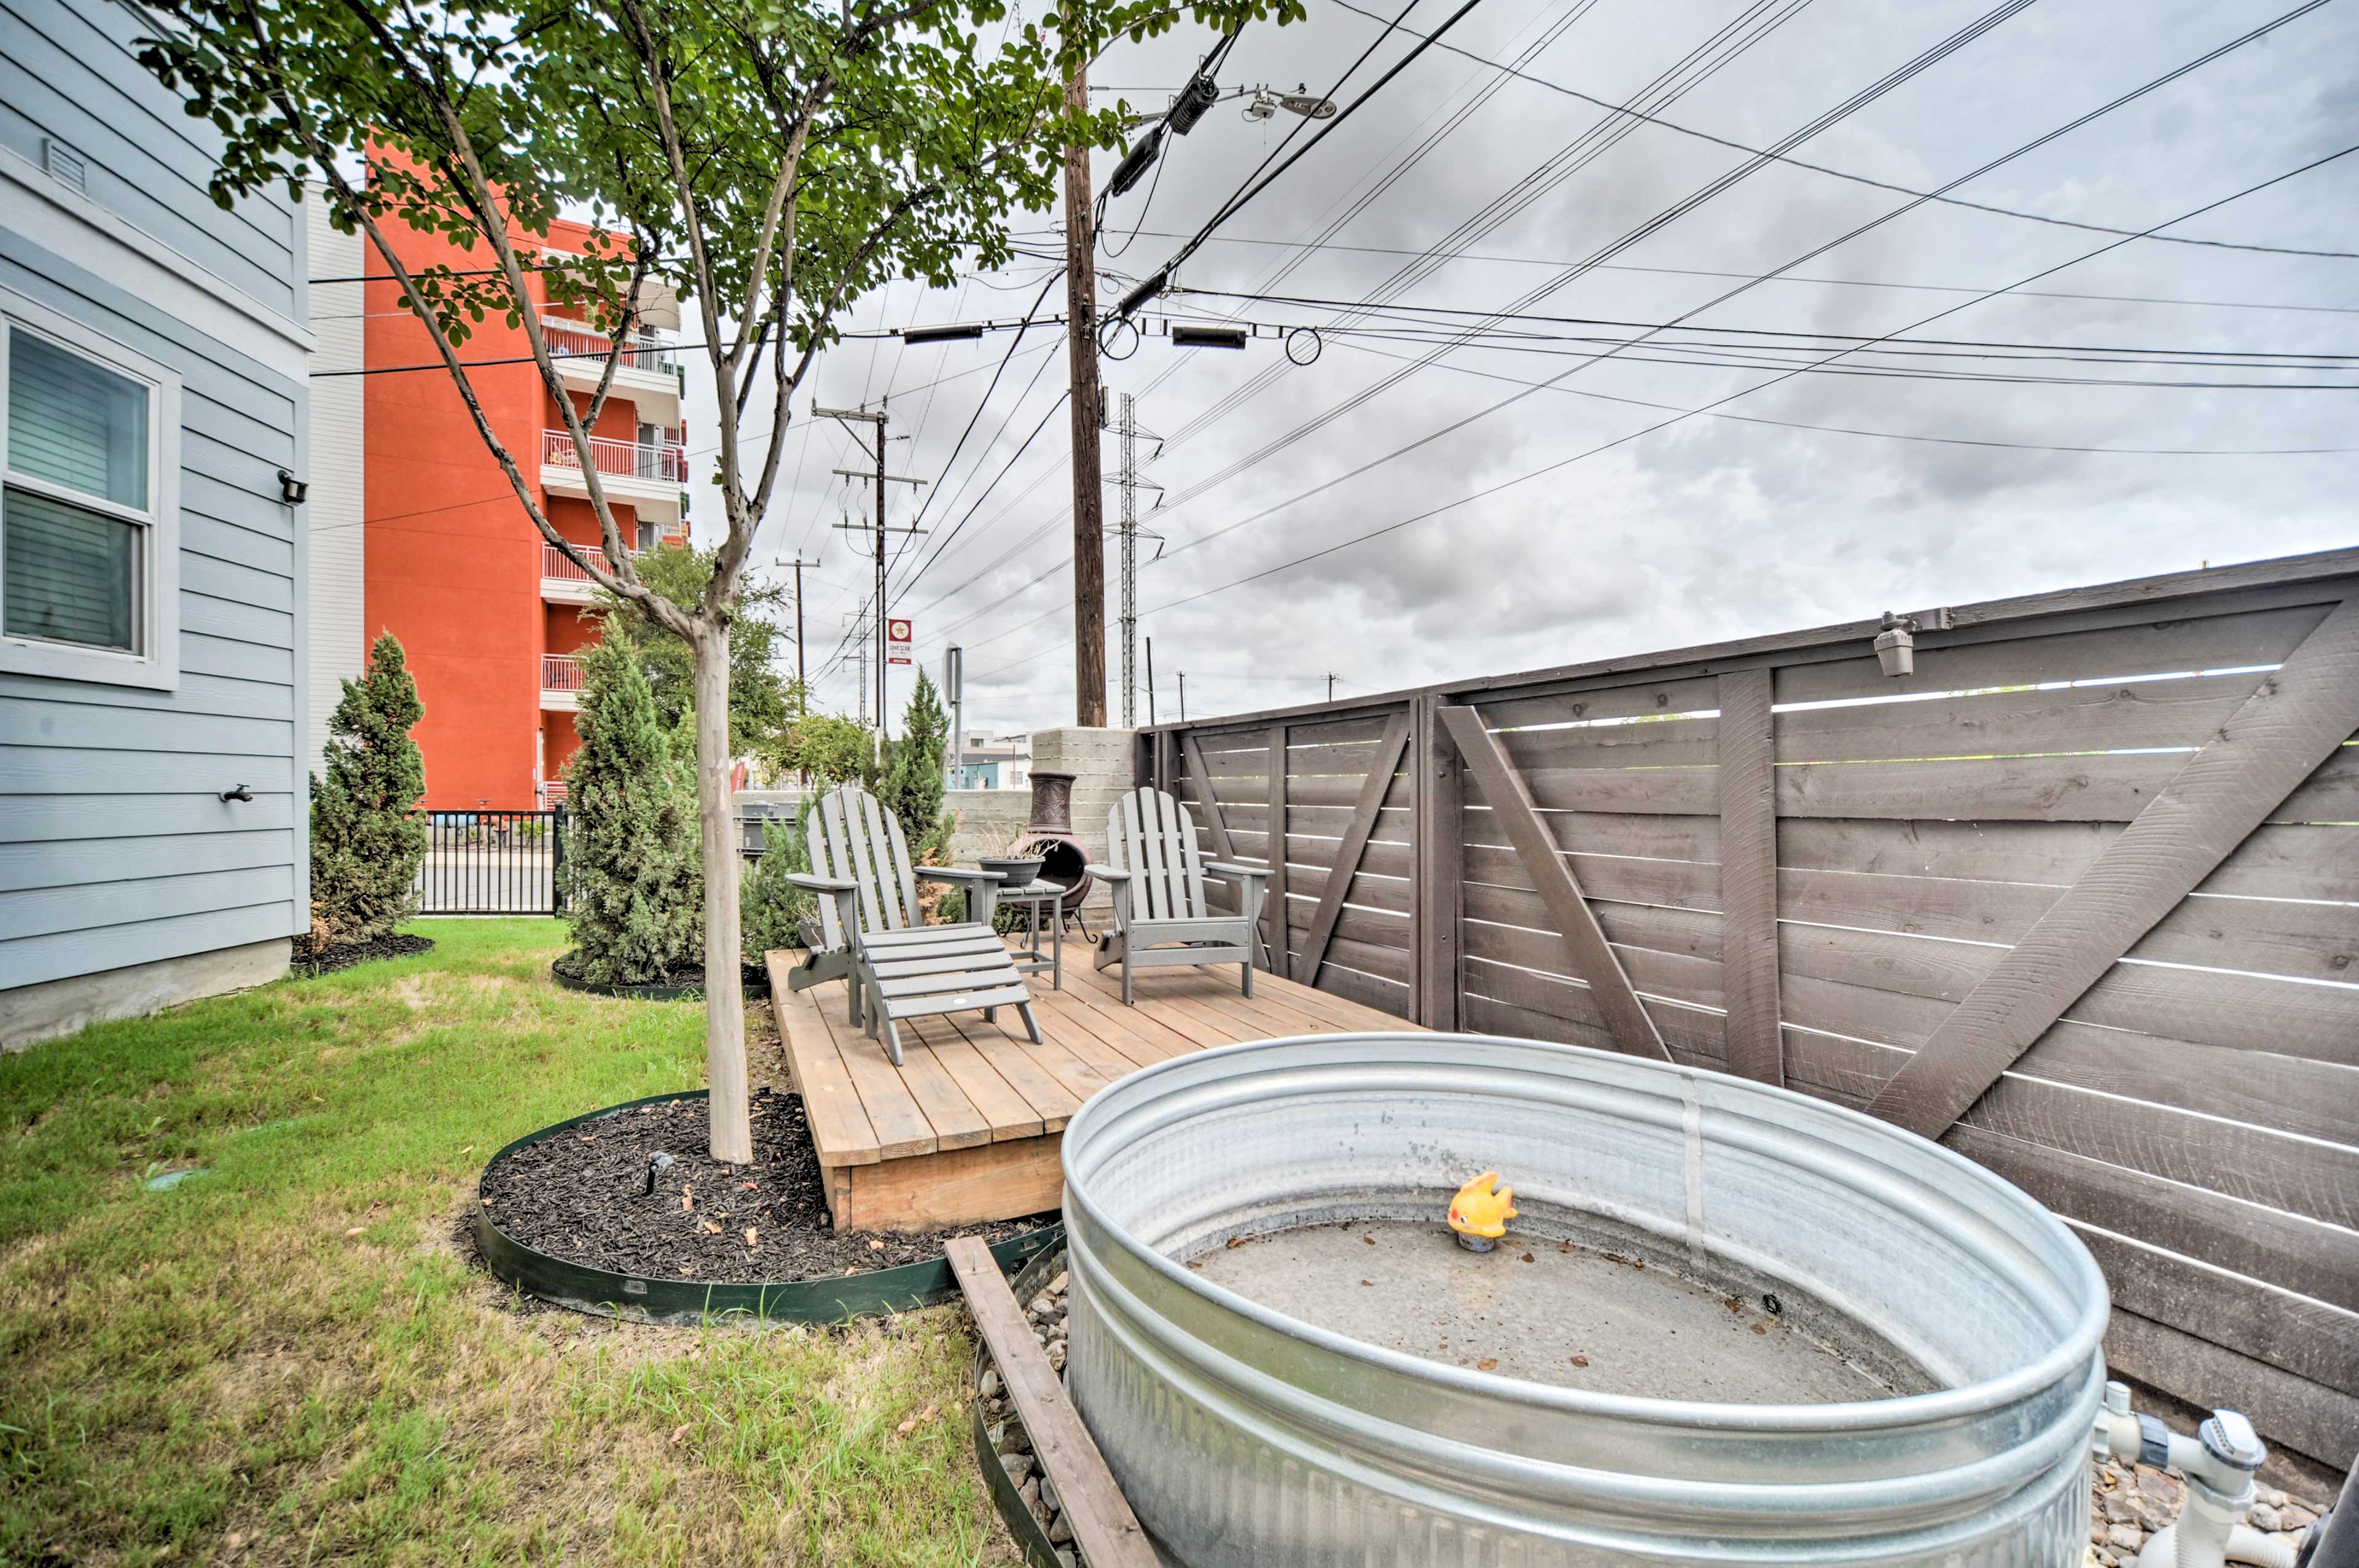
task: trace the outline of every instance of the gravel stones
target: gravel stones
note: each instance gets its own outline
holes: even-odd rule
[[[1072,1543],[1072,1530],[1048,1474],[1038,1469],[1033,1446],[995,1367],[987,1364],[977,1384],[977,1395],[986,1424],[986,1435],[1010,1481],[1016,1485],[1018,1498],[1055,1548],[1060,1568],[1082,1568],[1086,1561]],[[1026,1322],[1054,1369],[1062,1370],[1066,1355],[1068,1274],[1061,1271],[1023,1305]]]
[[[2108,1457],[2095,1459],[2091,1473],[2093,1502],[2089,1561],[2099,1568],[2135,1568],[2139,1552],[2156,1532],[2178,1519],[2186,1492],[2180,1477],[2147,1466],[2125,1465]],[[2318,1513],[2275,1488],[2262,1487],[2248,1522],[2256,1530],[2273,1536],[2291,1549],[2299,1546],[2300,1531],[2315,1521]]]

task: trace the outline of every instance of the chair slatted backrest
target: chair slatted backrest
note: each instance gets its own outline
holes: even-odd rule
[[[910,859],[897,819],[869,793],[854,784],[844,784],[821,797],[812,810],[809,843],[815,873],[857,883],[862,929],[866,932],[897,931],[924,925]],[[834,900],[820,900],[823,938],[831,951],[848,946],[849,934],[842,931]]]
[[[1144,785],[1121,796],[1110,810],[1108,838],[1110,864],[1133,872],[1131,918],[1147,921],[1202,918],[1214,914],[1208,903],[1192,814],[1186,806],[1169,794]]]

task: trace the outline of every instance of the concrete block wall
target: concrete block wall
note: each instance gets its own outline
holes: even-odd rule
[[[1074,774],[1071,814],[1074,831],[1093,860],[1103,861],[1107,850],[1106,829],[1109,810],[1123,793],[1136,786],[1135,729],[1065,727],[1033,731],[1033,773],[1053,772]],[[1103,885],[1094,888],[1082,907],[1095,914],[1110,910],[1110,899]]]
[[[953,790],[945,793],[944,803],[956,820],[951,846],[951,863],[958,865],[973,865],[979,856],[1005,854],[1014,846],[1029,814],[1030,792],[1028,788]]]

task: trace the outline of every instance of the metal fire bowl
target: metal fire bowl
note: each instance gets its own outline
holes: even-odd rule
[[[1250,1564],[1601,1568],[1610,1564],[1942,1564],[1946,1568],[2072,1568],[2087,1543],[2087,1443],[2101,1391],[2107,1290],[2088,1252],[2061,1223],[2008,1184],[1938,1145],[1845,1108],[1728,1076],[1567,1046],[1479,1035],[1375,1034],[1301,1038],[1218,1049],[1151,1065],[1098,1092],[1064,1131],[1071,1392],[1140,1519],[1168,1559],[1190,1568]],[[1694,1278],[1777,1292],[1788,1314],[1821,1312],[1827,1328],[1888,1347],[1931,1393],[1823,1404],[1736,1404],[1650,1398],[1524,1382],[1375,1346],[1287,1316],[1194,1274],[1177,1262],[1232,1238],[1352,1217],[1436,1217],[1470,1171],[1507,1173],[1516,1190],[1517,1233],[1610,1225]]]

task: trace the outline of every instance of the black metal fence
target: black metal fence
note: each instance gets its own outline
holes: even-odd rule
[[[550,810],[429,811],[429,849],[418,880],[419,912],[425,914],[553,914],[562,912],[561,890],[569,814],[561,805]]]

